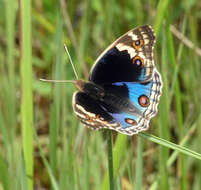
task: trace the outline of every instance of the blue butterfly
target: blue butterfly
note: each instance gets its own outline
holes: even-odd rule
[[[75,85],[79,90],[73,94],[73,107],[75,113],[82,123],[84,123],[88,128],[97,129],[105,128],[114,130],[124,134],[131,135],[135,134],[141,131],[146,130],[149,126],[150,119],[157,114],[157,109],[162,90],[162,79],[154,64],[153,52],[156,36],[151,26],[145,25],[129,31],[114,42],[101,54],[93,66],[91,70],[88,82],[81,80],[76,80]]]

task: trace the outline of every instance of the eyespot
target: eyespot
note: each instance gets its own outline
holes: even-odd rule
[[[133,119],[129,118],[125,118],[125,122],[130,125],[136,125],[138,123]]]
[[[134,48],[137,49],[141,47],[144,43],[142,39],[138,39],[140,40],[135,40],[133,43]]]
[[[96,119],[103,121],[104,121],[104,118],[99,115],[101,114],[97,114],[96,117]]]
[[[143,68],[144,67],[144,63],[143,59],[138,56],[135,56],[133,59],[133,64],[137,65],[139,67]]]
[[[149,98],[147,96],[143,95],[141,95],[138,99],[139,104],[143,107],[148,107],[150,103]]]

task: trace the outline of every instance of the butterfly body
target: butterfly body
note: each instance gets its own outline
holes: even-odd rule
[[[80,80],[75,81],[75,86],[80,90],[73,95],[73,103],[74,111],[78,118],[88,127],[94,129],[107,128],[115,130],[124,134],[131,135],[135,134],[148,128],[150,120],[157,112],[157,108],[162,89],[162,82],[161,77],[154,64],[153,55],[153,49],[155,41],[155,36],[151,26],[143,26],[136,29],[131,30],[117,40],[102,53],[95,63],[91,70],[88,82]]]

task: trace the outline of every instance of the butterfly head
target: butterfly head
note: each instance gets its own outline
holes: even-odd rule
[[[83,80],[75,80],[75,83],[74,84],[77,89],[82,92],[84,91],[84,87],[87,82]]]

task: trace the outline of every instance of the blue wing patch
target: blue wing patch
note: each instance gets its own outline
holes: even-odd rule
[[[153,79],[149,82],[145,83],[141,83],[123,82],[113,83],[113,85],[116,85],[121,86],[126,84],[128,88],[129,95],[129,99],[135,107],[137,107],[139,111],[140,109],[141,115],[133,113],[134,114],[129,114],[124,112],[120,113],[111,113],[111,115],[115,120],[121,124],[123,130],[130,130],[134,129],[138,131],[145,130],[148,128],[148,125],[151,118],[156,115],[158,109],[158,105],[159,99],[161,95],[162,85],[161,81],[160,76],[156,70]]]

